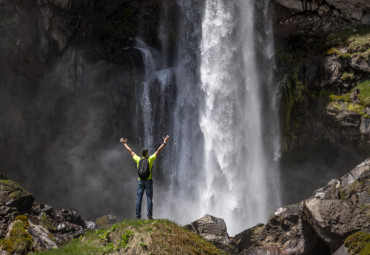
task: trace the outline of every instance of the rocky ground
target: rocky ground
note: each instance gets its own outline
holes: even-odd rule
[[[11,254],[25,254],[32,251],[48,250],[62,245],[83,234],[87,228],[86,223],[77,212],[68,209],[56,210],[49,206],[36,202],[33,196],[13,181],[0,174],[0,233],[1,247],[4,252],[0,254],[6,254],[6,251]]]
[[[339,255],[370,254],[370,157],[341,178],[332,180],[324,187],[317,189],[312,196],[298,203],[277,209],[270,217],[266,224],[259,224],[238,234],[234,237],[230,237],[227,232],[227,227],[223,219],[207,215],[183,227],[165,220],[143,221],[124,221],[117,224],[113,224],[114,217],[107,215],[96,220],[102,230],[91,231],[75,241],[60,249],[57,254],[63,254],[64,249],[76,249],[75,254],[146,254],[151,251],[156,253],[169,254],[239,254],[251,255],[264,254],[276,255],[301,254],[334,254]],[[3,177],[0,181],[1,215],[0,229],[2,238],[1,245],[3,254],[10,253],[24,254],[31,251],[49,250],[60,246],[84,233],[86,229],[86,224],[78,213],[70,210],[55,210],[48,206],[34,202],[34,197],[14,182]],[[196,239],[196,234],[204,239]],[[201,241],[205,239],[210,243]]]
[[[184,227],[192,230],[231,254],[255,255],[262,254],[276,255],[299,254],[334,254],[338,255],[355,254],[370,254],[370,157],[341,178],[331,180],[326,186],[316,190],[312,196],[298,203],[277,209],[270,217],[265,225],[259,224],[238,234],[231,239],[228,235],[223,220],[208,215]]]

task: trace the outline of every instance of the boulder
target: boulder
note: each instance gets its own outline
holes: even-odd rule
[[[333,9],[333,15],[340,15],[344,18],[349,20],[353,19],[359,21],[363,18],[364,11],[368,9],[368,5],[367,0],[353,0],[349,1],[337,0],[326,0],[325,2],[321,1],[303,0],[305,1],[299,0],[274,0],[279,4],[295,12],[317,11],[320,16],[324,13],[329,13],[330,10]]]
[[[15,218],[18,215],[22,212],[29,210],[32,206],[34,199],[32,195],[21,187],[15,182],[7,179],[4,175],[1,175],[0,182],[0,238],[5,236],[7,232],[7,229],[10,224]]]
[[[212,216],[208,214],[190,224],[183,226],[187,229],[196,233],[207,240],[213,243],[217,247],[233,254],[237,253],[237,248],[232,242],[227,232],[227,228],[225,223],[223,219]]]
[[[113,215],[106,215],[99,217],[95,220],[96,226],[99,229],[107,229],[113,225],[117,220],[117,217]]]
[[[350,62],[350,66],[355,70],[369,74],[370,74],[370,60],[368,59],[366,60],[363,56],[359,55],[355,55],[351,57]]]
[[[315,192],[314,196],[302,202],[302,211],[304,219],[311,225],[317,234],[330,248],[332,252],[336,251],[343,243],[344,239],[352,233],[370,228],[370,196],[369,192],[370,188],[370,159],[368,159],[338,180],[332,180],[327,186],[320,189]]]
[[[77,237],[83,234],[86,228],[85,222],[77,212],[67,209],[55,210],[50,206],[35,202],[33,196],[21,187],[14,181],[6,179],[7,178],[1,175],[0,182],[0,238],[7,240],[1,249],[11,252],[19,249],[27,251],[33,250],[38,251],[52,249],[64,244],[68,241]],[[15,238],[15,231],[23,231],[23,236],[28,237],[24,239]],[[20,228],[21,224],[24,227]],[[16,230],[13,229],[16,225]]]
[[[257,241],[261,234],[263,229],[264,229],[264,224],[257,224],[257,225],[253,227],[243,231],[235,236],[233,239],[233,241],[236,245],[239,251],[239,252],[243,250],[247,249],[257,242]]]
[[[0,182],[0,204],[3,206],[16,208],[22,211],[23,210],[27,210],[31,208],[34,201],[34,199],[32,195],[21,187],[15,182],[11,180],[1,179]]]
[[[239,234],[233,239],[239,250],[240,254],[248,255],[269,254],[311,254],[324,255],[328,254],[345,255],[349,253],[343,244],[345,239],[350,238],[352,233],[363,231],[365,233],[369,231],[370,225],[370,158],[339,179],[331,180],[326,186],[315,191],[313,196],[299,203],[277,209],[270,217],[266,225],[258,225]]]
[[[34,249],[38,251],[47,250],[51,249],[58,248],[56,241],[53,235],[45,228],[40,225],[33,224],[32,222],[29,222],[29,227],[28,231],[31,235],[32,236]]]
[[[250,249],[242,251],[239,255],[278,255],[282,254],[280,250],[280,249],[275,246],[265,247],[265,246],[263,247],[251,247]]]
[[[349,255],[348,250],[343,244],[340,248],[335,251],[332,255]]]
[[[269,219],[262,231],[261,234],[251,248],[243,251],[243,254],[266,254],[262,252],[270,254],[328,254],[328,249],[318,237],[312,228],[301,218],[301,204],[294,204],[289,206],[277,209],[273,215]]]

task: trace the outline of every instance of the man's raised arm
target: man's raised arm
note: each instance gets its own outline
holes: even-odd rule
[[[157,156],[158,156],[158,155],[163,148],[164,148],[166,144],[168,139],[169,139],[169,138],[168,134],[166,137],[163,137],[164,142],[160,146],[154,154]]]
[[[125,147],[127,151],[132,155],[130,156],[134,156],[136,155],[132,150],[127,144],[127,138],[125,139],[121,138],[120,141]]]

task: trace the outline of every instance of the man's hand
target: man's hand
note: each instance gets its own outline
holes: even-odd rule
[[[164,143],[167,143],[167,140],[171,137],[168,135],[165,137],[163,137]]]
[[[131,155],[132,156],[136,155],[132,150],[127,144],[127,138],[125,139],[121,138],[120,141],[120,143],[122,143],[126,149]]]

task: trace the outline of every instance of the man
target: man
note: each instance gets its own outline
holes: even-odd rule
[[[149,165],[149,175],[147,179],[143,179],[139,177],[138,178],[137,196],[136,201],[136,218],[139,219],[141,218],[141,207],[144,190],[146,191],[147,199],[147,215],[148,219],[153,219],[152,216],[153,201],[152,203],[153,193],[152,172],[151,172],[153,164],[157,156],[165,146],[169,138],[168,134],[166,137],[163,137],[163,144],[159,147],[155,153],[148,158],[148,151],[145,147],[141,150],[141,154],[142,158],[136,155],[127,144],[127,139],[120,138],[120,141],[125,147],[128,152],[130,153],[134,160],[137,164],[137,168],[139,169],[139,163],[141,159],[147,158]]]

